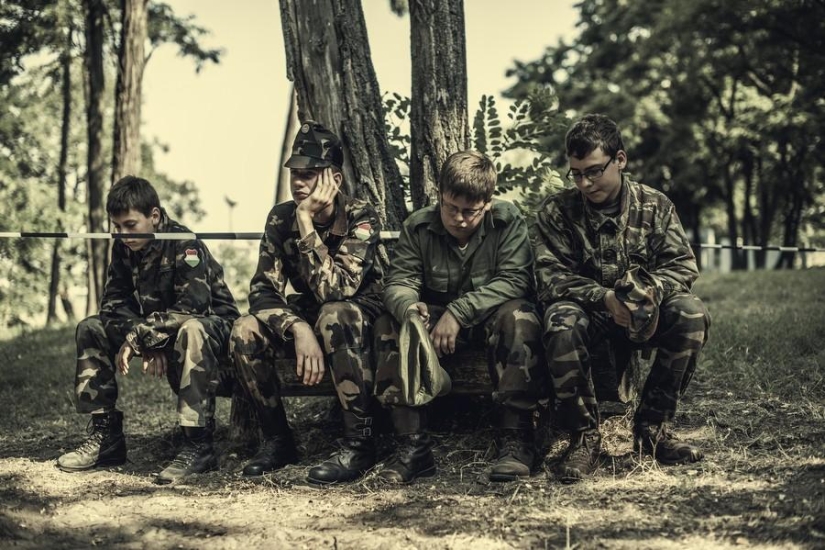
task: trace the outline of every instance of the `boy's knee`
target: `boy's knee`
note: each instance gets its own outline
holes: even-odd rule
[[[91,316],[84,319],[79,322],[76,327],[76,335],[78,336],[92,334],[105,334],[105,330],[101,320],[97,315]]]
[[[544,331],[545,337],[552,337],[560,333],[569,332],[579,329],[586,330],[589,324],[589,317],[582,307],[573,302],[557,302],[548,306],[545,311],[544,318]]]
[[[498,332],[512,335],[521,339],[536,339],[540,338],[541,332],[541,322],[535,305],[525,300],[511,300],[502,305],[496,315],[496,327]]]
[[[363,343],[363,332],[365,321],[363,311],[356,304],[346,301],[327,302],[321,306],[315,326],[315,331],[319,336],[326,353],[332,353],[339,349],[357,347],[361,347]]]
[[[672,324],[678,326],[684,326],[694,332],[701,324],[706,332],[709,327],[712,320],[706,307],[702,301],[698,296],[687,293],[677,293],[666,299],[660,306],[660,315]]]
[[[182,323],[178,333],[178,339],[189,339],[193,338],[204,339],[206,335],[206,331],[202,322],[198,319],[188,319]]]
[[[256,350],[256,342],[260,341],[261,329],[260,322],[254,315],[243,315],[234,322],[230,338],[230,353],[253,354]]]

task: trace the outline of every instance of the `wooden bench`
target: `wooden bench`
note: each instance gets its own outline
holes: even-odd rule
[[[650,358],[650,353],[634,352],[627,358],[619,357],[619,366],[614,361],[615,357],[606,345],[591,352],[594,385],[603,416],[623,413],[640,388],[641,375]],[[442,359],[441,363],[450,374],[452,381],[452,395],[490,395],[493,389],[488,374],[486,349],[467,349]],[[285,397],[333,396],[337,395],[330,376],[326,375],[319,385],[307,386],[296,375],[294,359],[277,359],[274,365],[281,380],[281,395]],[[238,441],[247,441],[258,436],[250,406],[236,384],[232,397],[231,430],[232,438]],[[398,232],[382,232],[382,239],[389,251],[398,238]]]

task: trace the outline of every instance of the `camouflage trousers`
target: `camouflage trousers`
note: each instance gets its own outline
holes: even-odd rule
[[[188,319],[182,324],[172,346],[166,349],[168,383],[177,396],[177,409],[180,425],[188,427],[204,427],[214,414],[216,388],[218,384],[219,374],[228,352],[231,321],[215,316]],[[76,408],[79,413],[88,413],[112,410],[116,407],[118,388],[116,377],[115,357],[125,339],[128,330],[125,326],[117,327],[114,323],[105,328],[99,316],[92,316],[79,323],[75,334],[78,354],[75,381]]]
[[[486,346],[488,369],[493,388],[493,400],[497,403],[516,410],[534,410],[545,393],[545,376],[541,359],[541,325],[535,306],[526,300],[518,299],[505,302],[491,315],[483,325],[461,329],[457,338],[456,351],[479,345]],[[375,325],[376,373],[375,395],[382,405],[398,404],[401,391],[399,340],[400,325],[391,314],[385,313],[378,318]],[[443,306],[428,305],[431,330],[446,310]]]
[[[305,320],[314,325],[316,335],[326,356],[326,363],[343,409],[361,415],[368,414],[374,380],[371,356],[372,317],[358,305],[348,301],[336,301],[323,304],[316,314],[312,312],[304,312]],[[281,382],[274,366],[274,359],[295,358],[294,344],[279,337],[267,326],[264,319],[260,319],[254,315],[244,315],[234,323],[230,346],[239,382],[257,408],[281,408]]]
[[[562,426],[572,431],[597,428],[600,422],[590,362],[590,351],[604,338],[610,339],[612,344],[633,348],[657,348],[656,356],[644,386],[634,420],[635,422],[660,423],[673,420],[679,400],[684,393],[695,370],[700,353],[707,339],[710,316],[701,300],[692,294],[677,293],[664,300],[660,306],[658,327],[651,339],[643,344],[632,343],[627,336],[626,329],[615,324],[607,312],[585,312],[579,305],[572,302],[558,302],[549,306],[544,314],[545,328],[543,339],[550,375],[555,393],[558,417]]]

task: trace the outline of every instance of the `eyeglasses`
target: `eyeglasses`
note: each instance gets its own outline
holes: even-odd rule
[[[441,202],[441,207],[450,217],[454,217],[460,214],[463,220],[472,220],[479,216],[485,209],[487,203],[486,201],[482,207],[474,209],[461,209],[449,203],[445,202],[442,197]]]
[[[602,177],[608,167],[615,159],[617,155],[613,155],[604,166],[596,168],[590,168],[582,172],[573,172],[571,168],[566,175],[566,179],[579,183],[585,178],[591,181],[594,181]]]

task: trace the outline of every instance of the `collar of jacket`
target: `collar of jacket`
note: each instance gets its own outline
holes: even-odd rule
[[[638,193],[637,184],[631,180],[622,172],[622,187],[621,191],[619,213],[615,216],[610,216],[591,206],[589,202],[584,196],[580,194],[581,199],[584,203],[584,210],[586,218],[592,230],[598,233],[606,223],[617,227],[617,231],[623,231],[627,226],[629,215],[629,205],[634,202]]]

